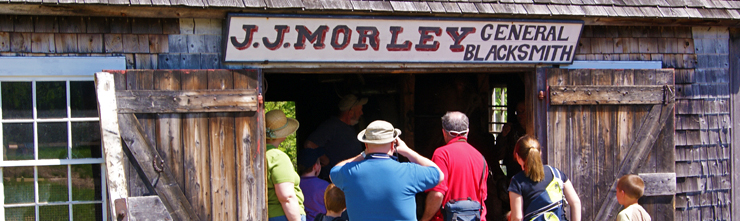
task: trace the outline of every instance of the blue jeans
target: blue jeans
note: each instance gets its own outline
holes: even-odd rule
[[[283,216],[273,217],[268,219],[268,221],[288,221],[287,217],[284,214]],[[306,221],[306,215],[301,215],[301,221]]]

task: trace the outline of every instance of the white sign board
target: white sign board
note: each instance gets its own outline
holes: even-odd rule
[[[381,17],[332,17],[304,16],[230,15],[225,39],[225,62],[366,62],[405,63],[409,62],[440,63],[532,63],[565,64],[572,63],[583,24],[583,21],[539,21],[535,20],[457,19],[424,18],[408,19]]]

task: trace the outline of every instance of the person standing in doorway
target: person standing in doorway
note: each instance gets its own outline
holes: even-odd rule
[[[322,157],[322,169],[319,177],[328,181],[330,169],[340,161],[346,159],[353,157],[363,151],[363,145],[355,137],[356,133],[353,126],[357,124],[360,118],[363,114],[362,107],[368,102],[368,98],[360,98],[351,94],[343,97],[340,101],[338,107],[340,112],[338,116],[329,118],[320,125],[314,132],[310,134],[304,146],[313,149],[320,148],[324,149],[325,157]]]
[[[322,149],[314,149],[306,148],[299,151],[297,162],[298,172],[301,176],[300,187],[304,194],[305,199],[304,202],[305,209],[307,216],[307,220],[312,221],[318,214],[327,212],[325,207],[324,196],[325,191],[330,183],[317,177],[321,170],[321,166],[318,158],[323,155]]]
[[[266,151],[265,155],[267,164],[267,192],[268,199],[267,203],[268,217],[268,221],[306,221],[306,219],[303,202],[304,197],[300,187],[300,179],[293,166],[291,159],[283,152],[277,148],[286,138],[288,135],[292,134],[298,129],[299,125],[298,121],[292,118],[287,118],[282,110],[273,110],[265,113],[265,123]]]
[[[441,170],[446,178],[443,182],[428,191],[425,210],[424,214],[421,220],[426,221],[431,220],[435,221],[450,220],[444,218],[442,214],[449,214],[443,211],[450,209],[442,206],[445,203],[468,200],[475,201],[480,209],[478,214],[479,220],[486,220],[486,209],[483,203],[487,197],[487,185],[488,171],[487,164],[481,153],[467,142],[467,136],[469,132],[469,121],[467,116],[463,113],[455,111],[453,112],[447,112],[442,118],[442,131],[444,139],[447,144],[436,149],[433,155],[432,160]]]

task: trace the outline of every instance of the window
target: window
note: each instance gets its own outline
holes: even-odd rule
[[[492,90],[491,100],[490,111],[489,132],[494,135],[495,138],[501,133],[503,126],[507,121],[508,114],[507,113],[507,87],[494,87]]]
[[[0,58],[0,142],[2,146],[0,153],[0,190],[3,195],[0,199],[0,216],[6,220],[107,220],[105,173],[96,96],[92,75],[97,71],[105,69],[125,69],[125,62],[124,58],[55,58],[51,57],[39,58],[7,58]]]

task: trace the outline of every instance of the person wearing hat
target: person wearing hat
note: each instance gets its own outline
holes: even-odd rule
[[[363,151],[363,144],[355,138],[355,129],[352,127],[357,124],[360,118],[363,114],[362,107],[368,102],[368,98],[360,98],[351,94],[341,98],[338,104],[338,107],[340,112],[338,116],[332,117],[326,120],[313,132],[309,136],[304,146],[312,149],[321,148],[325,150],[325,157],[322,157],[322,169],[319,177],[329,181],[329,170],[337,163],[342,160],[353,157]]]
[[[267,204],[268,216],[268,221],[305,221],[306,219],[303,202],[304,197],[300,187],[300,179],[294,168],[291,160],[287,154],[276,148],[283,142],[288,135],[292,134],[298,129],[299,125],[298,121],[291,118],[287,118],[282,110],[273,110],[265,113],[265,132],[266,142],[267,180],[268,200]]]
[[[444,179],[444,175],[435,163],[412,150],[398,137],[401,133],[400,129],[396,129],[389,122],[378,120],[371,123],[357,135],[357,139],[365,144],[366,150],[358,155],[340,162],[331,170],[330,175],[332,182],[345,193],[346,204],[349,217],[351,221],[376,220],[398,220],[417,221],[415,195],[437,185]],[[393,154],[397,153],[409,159],[410,163],[400,163]]]
[[[327,213],[324,200],[324,193],[330,183],[317,177],[321,170],[321,165],[318,159],[324,154],[322,149],[315,149],[305,148],[299,151],[297,161],[298,173],[300,176],[300,187],[304,194],[304,205],[307,216],[307,220],[313,221],[318,214]]]

